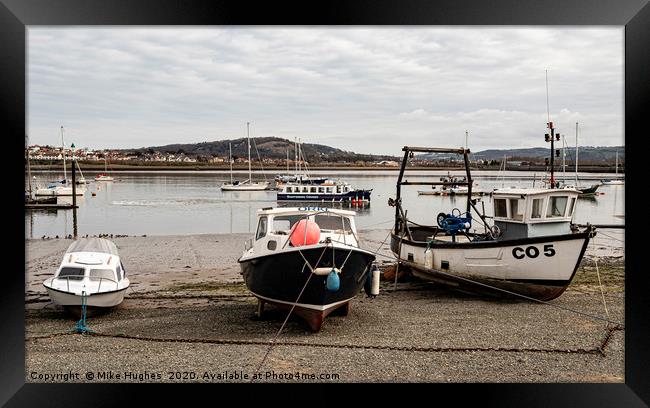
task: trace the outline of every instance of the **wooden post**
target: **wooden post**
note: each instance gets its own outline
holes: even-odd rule
[[[77,239],[77,215],[76,192],[76,164],[75,159],[73,154],[72,163],[72,189],[73,223],[73,231],[74,239]]]

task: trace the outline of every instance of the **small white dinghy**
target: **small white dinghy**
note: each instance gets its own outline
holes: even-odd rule
[[[113,242],[103,238],[83,238],[73,242],[68,248],[59,267],[54,276],[45,280],[43,284],[53,302],[63,306],[81,306],[83,297],[85,294],[87,306],[98,307],[112,307],[120,304],[130,283],[119,256],[117,248]]]

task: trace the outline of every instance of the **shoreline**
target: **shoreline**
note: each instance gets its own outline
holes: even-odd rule
[[[350,316],[327,318],[320,333],[310,333],[298,319],[290,319],[261,372],[263,382],[297,382],[274,374],[305,372],[302,382],[357,382],[361,381],[428,382],[624,382],[624,329],[606,330],[603,323],[559,308],[567,308],[604,316],[600,288],[590,256],[597,255],[610,319],[624,323],[625,272],[622,257],[616,262],[605,262],[619,250],[608,247],[604,238],[588,248],[588,254],[568,290],[549,305],[525,301],[492,299],[460,293],[436,284],[414,280],[400,281],[393,292],[393,282],[382,282],[380,293],[374,300],[360,294],[352,300]],[[263,320],[252,319],[257,302],[244,285],[237,261],[250,234],[206,234],[202,235],[129,237],[114,238],[131,284],[123,303],[107,312],[88,317],[87,325],[98,334],[84,335],[69,333],[80,315],[67,313],[51,303],[41,283],[55,271],[70,241],[65,239],[26,239],[26,382],[47,382],[37,374],[64,372],[79,373],[79,378],[65,382],[242,382],[250,379],[203,376],[206,372],[254,373],[287,314],[271,307]],[[387,230],[360,230],[360,238],[369,248],[378,248]],[[89,372],[103,375],[90,380],[83,374]],[[104,375],[108,373],[131,373],[119,378]],[[598,351],[605,338],[610,338],[605,351]],[[391,251],[385,244],[379,253],[387,255]],[[174,373],[193,373],[177,378]],[[335,379],[321,374],[337,374]]]
[[[150,165],[114,164],[109,166],[109,172],[132,171],[152,172],[165,171],[196,171],[200,172],[207,171],[230,172],[229,165],[202,165],[192,164],[162,165],[156,164]],[[330,165],[310,166],[310,171],[324,171],[328,170],[339,171],[399,171],[400,166],[352,166]],[[409,171],[415,170],[420,171],[464,171],[464,167],[440,166],[408,166]],[[615,174],[615,166],[581,166],[580,173],[592,173]],[[31,171],[42,172],[50,171],[55,172],[62,170],[62,165],[58,163],[49,165],[31,164]],[[545,172],[546,168],[542,166],[527,166],[525,167],[510,167],[505,171],[522,172]],[[83,167],[82,171],[99,172],[104,172],[104,166],[100,164],[78,162]],[[285,166],[266,167],[265,170],[252,170],[257,174],[267,172],[287,174]],[[472,169],[473,172],[490,171],[501,171],[498,166],[485,167]],[[247,166],[233,166],[233,171],[248,171]],[[618,177],[624,177],[624,173],[619,169]],[[561,170],[556,170],[556,174],[561,174]],[[68,170],[71,170],[71,165],[69,165]],[[289,171],[290,175],[294,171]]]

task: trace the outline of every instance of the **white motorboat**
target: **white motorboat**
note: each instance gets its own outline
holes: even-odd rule
[[[472,198],[472,183],[467,149],[422,148],[405,146],[401,172],[398,179],[396,199],[389,199],[389,204],[395,206],[395,225],[392,233],[391,248],[402,264],[408,267],[414,275],[424,279],[447,284],[459,289],[482,293],[517,294],[547,301],[561,295],[572,280],[582,259],[590,238],[596,234],[592,225],[582,230],[571,222],[579,191],[574,189],[516,188],[494,190],[492,194],[494,209],[493,217],[488,217],[476,208],[476,200]],[[450,213],[442,212],[437,215],[437,225],[423,225],[407,219],[401,196],[401,185],[446,185],[450,182],[403,181],[405,167],[412,152],[456,153],[465,157],[467,181],[460,183],[469,186],[465,211],[455,208]],[[477,213],[484,227],[472,230],[472,209]],[[488,218],[492,218],[492,227]]]
[[[254,240],[249,241],[239,261],[244,280],[248,288],[259,300],[259,315],[265,303],[291,309],[305,320],[313,331],[319,331],[325,317],[335,311],[346,316],[349,310],[349,302],[365,285],[368,295],[378,294],[379,272],[371,267],[376,255],[360,247],[353,211],[325,208],[301,207],[297,208],[265,208],[257,211],[258,225]]]
[[[229,143],[230,155],[230,169],[231,179],[230,183],[223,183],[220,187],[222,191],[259,191],[266,190],[269,186],[269,182],[266,181],[262,182],[253,182],[252,179],[251,160],[250,151],[251,149],[249,131],[249,122],[247,122],[248,157],[249,178],[241,182],[237,181],[233,181],[232,166],[232,153],[230,144]]]
[[[81,306],[84,296],[88,307],[112,307],[120,304],[123,300],[130,283],[114,242],[101,238],[83,238],[73,242],[68,248],[59,267],[53,277],[46,279],[43,284],[53,302],[63,306]]]

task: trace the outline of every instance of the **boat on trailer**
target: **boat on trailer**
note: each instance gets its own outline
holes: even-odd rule
[[[579,191],[574,189],[510,188],[493,190],[494,214],[491,218],[477,208],[477,199],[472,198],[472,182],[467,149],[430,148],[404,146],[404,157],[398,178],[396,199],[389,199],[389,204],[395,207],[395,222],[391,236],[391,249],[401,264],[409,268],[414,275],[426,280],[447,284],[460,290],[483,294],[520,295],[540,300],[551,300],[561,295],[574,277],[591,237],[595,236],[595,227],[588,225],[582,229],[572,222]],[[404,174],[407,162],[414,152],[456,153],[464,157],[468,191],[466,208],[438,213],[435,225],[422,225],[409,220],[402,202],[401,187],[405,185],[442,185],[447,182],[405,181]],[[472,230],[474,219],[472,211],[480,218],[483,231]]]
[[[112,307],[120,304],[130,283],[116,247],[113,242],[103,238],[83,238],[73,242],[68,248],[59,267],[53,277],[46,279],[43,284],[53,302],[63,306],[81,306],[85,296],[87,307]]]
[[[293,208],[265,208],[257,211],[257,228],[254,238],[247,242],[244,253],[238,260],[244,280],[248,288],[259,301],[258,316],[262,315],[266,303],[289,309],[304,319],[313,332],[320,330],[325,317],[334,312],[346,316],[349,311],[349,303],[359,292],[362,287],[370,282],[378,289],[379,271],[371,267],[375,258],[374,254],[361,248],[354,220],[355,212],[331,208],[297,207]]]

